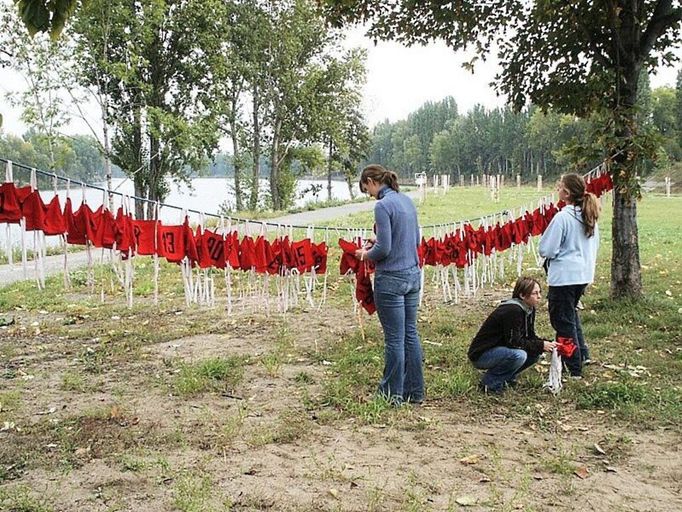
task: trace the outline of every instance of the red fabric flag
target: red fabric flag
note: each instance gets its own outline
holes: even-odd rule
[[[176,225],[166,226],[159,222],[157,230],[157,252],[159,256],[166,258],[167,262],[178,263],[186,256],[185,233],[185,229],[184,225]]]
[[[116,241],[117,232],[115,220],[111,212],[107,209],[102,208],[97,210],[100,212],[96,222],[96,228],[94,236],[93,243],[96,247],[111,249]]]
[[[61,207],[59,198],[56,194],[45,209],[45,217],[43,225],[44,234],[49,236],[56,235],[63,235],[66,231],[66,222]]]
[[[69,244],[80,245],[86,245],[87,241],[86,234],[86,216],[85,211],[90,209],[82,207],[86,205],[83,205],[74,213],[72,210],[72,205],[71,198],[67,197],[64,214],[67,228],[67,241]]]
[[[315,272],[318,274],[325,274],[327,271],[327,262],[328,248],[325,242],[321,242],[320,244],[313,244],[312,249],[314,261]]]
[[[37,230],[42,231],[44,227],[45,211],[45,206],[38,190],[33,190],[24,200],[21,207],[22,211],[22,215],[25,219],[25,227],[26,231],[33,231]]]
[[[198,228],[197,247],[197,251],[199,255],[199,264],[201,268],[206,268],[213,267],[223,269],[226,267],[225,249],[225,242],[221,234],[206,230],[202,234]]]
[[[0,223],[18,223],[21,218],[21,208],[14,183],[2,183],[0,186]]]
[[[355,251],[361,248],[359,245],[352,242],[349,242],[343,239],[339,239],[339,245],[343,252],[340,263],[340,275],[346,275],[349,271],[356,274],[360,265],[360,260],[355,257]]]
[[[127,257],[127,254],[130,250],[135,251],[135,239],[132,218],[129,214],[124,214],[123,208],[119,206],[115,220],[116,228],[116,248],[123,253],[124,257]]]
[[[251,268],[255,267],[255,243],[251,236],[245,236],[244,237],[239,245],[239,256],[240,266],[241,270],[246,271],[250,270]]]
[[[143,255],[152,255],[157,254],[157,249],[156,230],[160,223],[158,220],[132,220],[132,224],[134,244],[138,254]]]
[[[291,243],[291,253],[294,267],[301,273],[303,273],[311,270],[315,262],[314,259],[311,244],[311,240],[306,238],[302,240]]]
[[[577,348],[573,338],[561,337],[558,336],[556,340],[558,354],[563,357],[568,358],[572,357],[573,354]]]
[[[199,257],[195,238],[194,233],[190,225],[188,217],[186,216],[182,227],[183,229],[183,239],[185,251],[183,256],[186,256],[193,266],[199,261]]]
[[[254,265],[256,272],[262,274],[267,272],[268,266],[268,262],[266,254],[266,246],[270,245],[263,235],[258,236],[254,243]]]
[[[240,268],[240,259],[239,254],[240,246],[239,239],[237,231],[233,231],[226,235],[224,245],[224,251],[226,258],[226,263],[229,264],[232,269],[236,269]]]

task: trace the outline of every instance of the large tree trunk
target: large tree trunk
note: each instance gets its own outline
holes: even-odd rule
[[[642,155],[634,155],[634,160],[628,152],[634,151],[632,127],[636,121],[635,108],[641,64],[630,56],[629,65],[623,67],[616,97],[617,104],[615,110],[618,137],[622,139],[625,152],[618,155],[615,159],[613,202],[612,241],[611,283],[610,292],[612,297],[617,298],[625,297],[638,298],[642,294],[641,271],[639,252],[637,218],[637,192],[633,190],[636,170],[634,162],[640,159]]]
[[[259,187],[260,169],[260,127],[258,114],[259,106],[259,93],[258,88],[255,84],[252,91],[253,113],[253,147],[252,154],[253,158],[252,179],[249,203],[249,210],[256,211],[258,204]]]
[[[612,247],[611,278],[611,296],[615,298],[624,297],[637,297],[641,295],[642,289],[638,239],[637,212],[637,199],[628,197],[614,188],[613,195]]]

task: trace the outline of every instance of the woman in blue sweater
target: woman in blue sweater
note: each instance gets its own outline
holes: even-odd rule
[[[359,249],[355,255],[361,260],[369,259],[375,263],[374,300],[384,333],[385,349],[385,365],[382,379],[379,385],[379,392],[397,406],[404,402],[421,403],[424,398],[424,384],[422,362],[422,350],[417,330],[416,321],[421,279],[417,249],[420,239],[416,209],[411,199],[399,191],[397,174],[373,163],[362,171],[359,184],[362,191],[377,199],[374,209],[376,240],[368,247]]]
[[[567,204],[552,220],[540,240],[539,253],[549,261],[548,276],[548,302],[550,321],[558,337],[568,338],[576,344],[577,348],[571,358],[564,361],[572,377],[581,378],[583,364],[590,363],[588,347],[585,342],[578,313],[576,307],[587,285],[593,282],[599,241],[599,232],[597,222],[600,211],[599,203],[595,195],[586,191],[584,179],[576,173],[563,175],[557,187],[559,198]]]

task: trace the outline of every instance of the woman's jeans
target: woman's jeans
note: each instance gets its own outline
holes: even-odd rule
[[[527,352],[521,349],[512,348],[504,346],[496,346],[482,353],[477,360],[473,362],[475,368],[488,370],[481,379],[481,385],[493,392],[499,392],[503,390],[505,385],[514,383],[520,373],[537,362],[539,358],[539,354],[533,357],[528,356]]]
[[[416,266],[409,269],[398,271],[377,271],[374,283],[374,299],[380,321],[383,328],[385,347],[384,354],[385,364],[383,376],[378,389],[380,393],[396,404],[406,401],[413,402],[421,402],[424,398],[424,384],[422,362],[422,350],[417,330],[416,323],[421,277],[420,269]]]
[[[563,360],[572,376],[580,376],[582,372],[583,361],[589,358],[589,351],[584,339],[580,319],[576,307],[586,288],[586,284],[550,287],[548,293],[548,305],[550,321],[558,337],[564,337],[573,339],[577,346],[571,358]]]

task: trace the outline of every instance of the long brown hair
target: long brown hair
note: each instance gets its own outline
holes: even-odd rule
[[[585,234],[588,238],[594,236],[595,226],[600,214],[600,206],[596,196],[590,192],[586,192],[586,186],[583,177],[574,173],[570,173],[562,176],[561,181],[562,185],[568,192],[570,201],[581,208],[581,213]]]
[[[359,182],[360,190],[364,192],[364,186],[371,178],[374,182],[385,184],[395,191],[399,191],[398,177],[396,173],[386,169],[382,166],[378,164],[370,164],[363,169]]]

